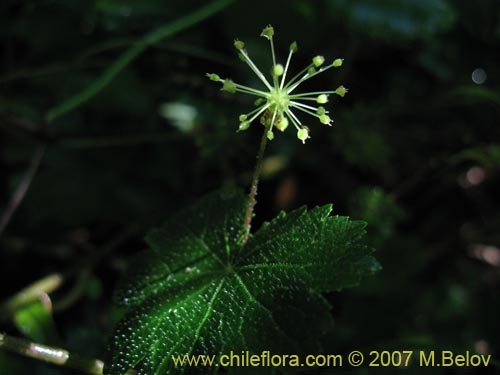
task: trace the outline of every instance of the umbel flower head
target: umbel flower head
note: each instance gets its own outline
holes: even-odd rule
[[[222,90],[232,93],[240,92],[258,97],[255,103],[256,108],[250,112],[239,116],[240,124],[239,131],[247,130],[258,117],[261,123],[267,127],[267,136],[270,141],[275,137],[272,129],[276,128],[281,131],[285,131],[291,122],[297,132],[297,138],[304,143],[309,136],[309,128],[301,123],[299,117],[291,110],[296,110],[312,116],[318,119],[320,123],[331,126],[332,121],[327,110],[321,105],[329,102],[329,95],[334,94],[343,97],[348,90],[340,85],[336,90],[299,93],[295,92],[299,85],[331,68],[341,67],[343,60],[338,58],[325,66],[325,58],[319,55],[312,58],[312,62],[292,78],[286,81],[292,55],[298,50],[296,41],[291,44],[285,66],[276,62],[276,56],[273,42],[274,28],[269,25],[263,29],[261,36],[269,40],[271,49],[273,65],[271,71],[272,83],[268,80],[250,58],[243,42],[235,39],[234,46],[239,52],[240,57],[258,77],[265,86],[267,91],[253,88],[236,83],[230,79],[222,79],[219,75],[206,73],[211,80],[222,84]]]

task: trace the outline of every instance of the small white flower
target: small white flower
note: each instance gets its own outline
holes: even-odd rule
[[[206,74],[213,81],[222,83],[222,89],[230,93],[240,92],[259,97],[255,102],[256,108],[249,113],[240,115],[240,131],[248,129],[253,121],[260,117],[260,122],[268,128],[267,136],[270,141],[274,138],[273,127],[283,132],[291,122],[297,131],[297,138],[304,143],[309,137],[309,130],[294,113],[292,109],[300,111],[317,118],[322,124],[331,125],[333,121],[328,115],[328,111],[321,106],[317,107],[305,103],[320,104],[327,104],[329,94],[335,94],[343,97],[348,90],[340,85],[336,90],[300,93],[294,93],[298,86],[307,80],[333,67],[341,67],[343,60],[338,58],[324,67],[325,58],[319,55],[314,57],[309,65],[288,81],[286,79],[292,55],[297,52],[297,43],[293,42],[290,46],[288,55],[285,65],[277,63],[273,42],[274,30],[273,26],[266,26],[260,35],[269,40],[271,48],[273,65],[271,72],[272,83],[270,82],[249,57],[243,41],[236,40],[234,45],[240,54],[240,58],[248,65],[266,87],[267,91],[261,90],[238,84],[229,79],[222,79],[216,74]]]

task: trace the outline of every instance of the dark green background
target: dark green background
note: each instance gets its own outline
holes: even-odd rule
[[[493,0],[406,0],[236,1],[216,15],[149,47],[89,101],[51,122],[46,121],[47,112],[92,84],[131,46],[144,35],[197,9],[206,2],[186,1],[50,0],[27,1],[3,0],[0,5],[0,214],[5,210],[37,147],[46,144],[45,153],[27,195],[0,238],[0,300],[53,271],[68,275],[63,287],[51,296],[55,305],[77,289],[77,297],[53,315],[59,339],[48,330],[46,340],[91,358],[102,356],[106,340],[120,314],[110,303],[111,293],[128,256],[145,247],[142,238],[147,230],[207,192],[224,185],[248,186],[262,128],[256,123],[246,132],[236,134],[238,114],[250,111],[252,98],[224,93],[203,75],[211,71],[255,87],[257,79],[237,57],[232,44],[235,37],[246,41],[250,55],[265,69],[271,66],[268,43],[258,34],[270,22],[276,29],[275,41],[280,62],[285,59],[289,43],[296,40],[300,46],[292,67],[299,69],[318,53],[329,59],[344,57],[344,67],[319,75],[307,88],[332,89],[343,83],[350,93],[329,103],[335,123],[332,129],[303,117],[311,129],[311,139],[302,146],[291,129],[275,138],[268,148],[265,175],[260,185],[255,226],[284,210],[333,202],[336,212],[369,222],[367,241],[374,246],[384,270],[355,289],[329,295],[337,327],[325,340],[325,352],[342,353],[352,350],[392,349],[483,350],[500,357],[500,215],[499,211],[500,127],[500,2]],[[72,374],[61,370],[0,352],[0,374]],[[164,103],[185,103],[197,112],[188,129],[181,129],[159,111]],[[23,336],[9,318],[0,322],[0,331]],[[471,76],[475,69],[485,70],[486,82],[475,84]],[[478,371],[455,368],[445,373],[453,374],[482,373]],[[410,373],[442,373],[440,369],[412,369]],[[338,373],[378,373],[374,369],[355,371],[345,368]],[[92,259],[90,274],[81,275]],[[494,373],[494,366],[481,372]]]

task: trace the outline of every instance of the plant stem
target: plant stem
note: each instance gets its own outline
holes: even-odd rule
[[[113,147],[132,146],[168,142],[182,139],[183,135],[179,133],[165,132],[153,134],[143,134],[119,136],[108,136],[81,138],[73,138],[61,139],[59,143],[62,147],[70,149],[88,149]]]
[[[91,375],[102,375],[104,364],[101,360],[91,360],[82,358],[71,354],[66,350],[58,348],[55,348],[35,343],[22,339],[8,336],[4,334],[0,334],[0,349],[12,352],[49,363],[73,369]]]
[[[254,171],[251,185],[248,200],[244,222],[242,242],[241,240],[242,246],[246,244],[249,238],[251,226],[251,222],[253,217],[253,213],[256,202],[257,189],[260,175],[262,171],[263,159],[265,150],[267,143],[268,138],[267,137],[268,127],[266,126],[263,134],[261,139],[260,146],[257,156],[257,162]]]
[[[41,144],[43,145],[38,146],[33,155],[28,168],[21,181],[16,189],[13,194],[7,206],[0,219],[0,237],[4,231],[9,223],[12,217],[23,200],[39,167],[45,153],[45,144]]]
[[[49,294],[60,287],[63,281],[63,276],[56,273],[45,277],[33,283],[17,293],[6,301],[0,305],[0,321],[7,319],[19,309],[24,306],[40,298],[44,294]]]
[[[80,106],[95,96],[105,88],[121,72],[134,60],[148,48],[173,35],[195,25],[203,20],[212,16],[231,4],[235,0],[214,0],[189,14],[166,24],[155,30],[147,34],[130,47],[94,81],[81,91],[52,108],[45,114],[46,122],[50,124],[56,119]]]

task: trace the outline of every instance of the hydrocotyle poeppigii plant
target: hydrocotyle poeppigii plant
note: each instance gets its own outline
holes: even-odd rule
[[[325,60],[319,56],[313,58],[313,64],[285,85],[285,79],[292,54],[297,50],[293,43],[285,68],[276,65],[273,50],[273,87],[269,84],[247,56],[242,43],[237,40],[236,45],[247,62],[269,88],[269,93],[255,91],[210,74],[212,79],[222,82],[226,90],[257,94],[265,101],[252,113],[242,116],[242,128],[248,127],[259,115],[265,127],[262,137],[250,191],[248,198],[238,189],[225,189],[209,194],[191,207],[171,216],[167,222],[147,233],[146,240],[151,249],[136,255],[115,293],[116,302],[126,308],[126,315],[118,325],[110,342],[105,374],[121,375],[134,368],[140,375],[160,375],[180,373],[221,373],[221,367],[226,367],[223,372],[238,374],[242,372],[242,367],[231,367],[219,360],[230,353],[259,355],[267,351],[271,354],[292,354],[293,361],[287,360],[276,365],[263,362],[253,369],[259,373],[274,374],[282,366],[302,367],[305,354],[322,353],[321,337],[332,328],[330,306],[322,294],[357,285],[362,277],[373,273],[380,267],[371,254],[373,250],[362,244],[365,223],[331,215],[331,204],[308,210],[304,207],[287,214],[282,213],[254,233],[250,233],[258,181],[267,140],[272,139],[272,127],[285,130],[288,119],[298,128],[298,137],[304,142],[309,133],[290,110],[295,107],[308,112],[314,107],[300,104],[298,98],[312,99],[321,104],[327,100],[328,91],[295,96],[291,93],[300,83],[331,67],[341,65],[341,60],[318,70]],[[312,114],[328,125],[331,121],[326,111],[316,108]],[[262,34],[272,42],[274,31],[269,25]],[[343,96],[345,89],[340,88],[333,92]]]
[[[330,94],[335,94],[342,97],[346,94],[347,90],[343,85],[332,91],[323,91],[299,93],[294,92],[302,83],[320,74],[331,68],[339,68],[344,60],[338,58],[325,65],[325,58],[320,55],[313,57],[311,63],[290,79],[286,81],[290,66],[292,55],[298,51],[297,42],[290,44],[288,56],[285,65],[277,63],[273,40],[274,30],[273,26],[268,26],[262,30],[261,36],[269,40],[272,56],[271,83],[251,59],[246,49],[244,41],[236,40],[233,44],[239,52],[240,59],[245,62],[265,86],[266,91],[246,86],[236,83],[230,79],[223,79],[215,73],[207,73],[208,77],[213,81],[222,83],[222,90],[232,93],[239,92],[259,97],[255,102],[256,108],[247,114],[241,114],[239,118],[240,122],[239,131],[248,129],[253,121],[260,117],[260,122],[268,129],[266,134],[269,141],[274,138],[273,128],[284,132],[291,122],[297,131],[297,137],[304,143],[309,136],[309,128],[304,125],[292,109],[297,110],[317,118],[321,124],[329,125],[333,122],[328,111],[322,105],[328,102]]]

